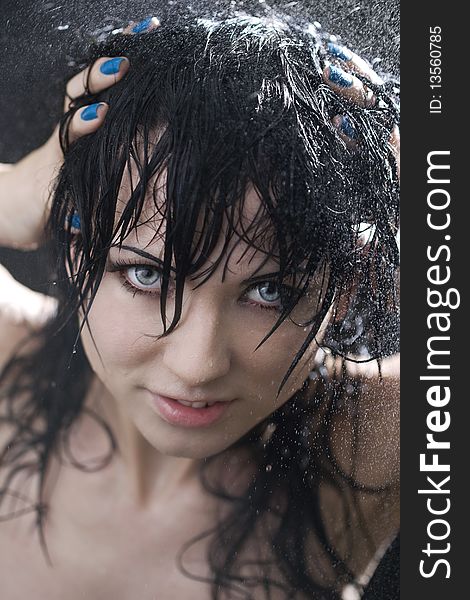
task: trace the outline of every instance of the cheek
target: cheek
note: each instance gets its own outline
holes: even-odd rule
[[[277,408],[291,397],[302,385],[313,367],[313,361],[319,346],[313,341],[292,373],[285,384],[278,398],[276,399],[278,389],[297,352],[305,339],[306,332],[286,323],[275,333],[255,352],[248,353],[245,357],[243,370],[250,384],[253,393],[257,400],[264,404]]]
[[[149,327],[149,320],[145,318],[145,311],[139,309],[138,303],[134,300],[131,294],[122,289],[122,285],[114,278],[105,275],[101,283],[88,316],[89,329],[85,323],[82,333],[82,342],[89,361],[96,372],[102,369],[101,358],[105,367],[119,366],[125,374],[125,369],[141,362],[142,355],[153,342],[152,336],[159,333],[155,327]]]

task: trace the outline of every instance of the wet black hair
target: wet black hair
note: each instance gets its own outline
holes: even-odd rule
[[[0,500],[11,494],[11,482],[24,469],[35,469],[40,475],[39,501],[34,507],[40,532],[46,512],[42,494],[47,465],[56,451],[79,468],[92,469],[73,460],[68,445],[68,431],[84,409],[83,402],[93,375],[80,341],[78,310],[88,311],[103,276],[108,250],[117,241],[121,245],[143,217],[146,195],[157,175],[166,174],[165,203],[155,206],[165,225],[160,309],[166,337],[176,328],[182,311],[184,283],[190,280],[202,286],[222,261],[228,262],[227,243],[234,238],[279,263],[278,283],[283,302],[279,317],[260,345],[287,319],[292,319],[316,276],[324,279],[314,311],[296,325],[306,328],[305,340],[281,382],[278,394],[317,333],[327,313],[339,298],[360,299],[367,317],[368,349],[375,359],[387,354],[384,324],[395,309],[395,280],[397,266],[398,184],[396,161],[389,143],[390,131],[398,117],[396,105],[386,86],[372,86],[379,100],[374,107],[362,108],[335,93],[321,78],[325,57],[322,40],[304,24],[291,21],[242,16],[222,21],[178,19],[142,36],[116,35],[90,49],[87,65],[101,56],[128,56],[132,66],[124,79],[99,96],[89,92],[73,100],[60,128],[65,159],[56,184],[48,228],[54,247],[58,315],[39,332],[40,349],[12,359],[1,375],[6,418],[15,431],[0,457],[2,465],[11,466]],[[208,475],[222,455],[203,461],[201,476],[207,490],[233,506],[231,512],[214,530],[208,559],[213,575],[213,598],[231,597],[252,598],[259,585],[269,599],[274,588],[282,589],[286,597],[339,598],[339,587],[355,579],[348,557],[337,552],[323,521],[318,492],[322,481],[327,480],[351,503],[355,492],[372,493],[385,491],[361,486],[339,468],[330,445],[331,424],[337,404],[344,400],[346,377],[320,382],[312,395],[305,386],[284,405],[235,444],[251,451],[259,469],[243,496],[233,496]],[[267,513],[278,523],[270,535],[274,564],[258,562],[259,576],[246,577],[241,572],[244,546]],[[109,102],[107,117],[98,132],[68,144],[68,129],[71,117],[81,106],[99,101]],[[125,173],[131,170],[131,161],[139,173],[116,224],[117,196]],[[357,148],[347,147],[331,120],[336,114],[346,115],[356,131]],[[247,228],[241,220],[246,192],[251,186],[258,192],[261,209]],[[167,326],[167,300],[170,281],[175,290],[175,312]],[[110,453],[93,469],[106,466],[118,444],[105,422],[110,441]],[[217,261],[207,262],[222,234],[226,243]],[[75,212],[81,220],[80,235],[74,234],[69,220]],[[341,341],[332,351],[346,356],[352,345]],[[314,537],[319,558],[309,557],[308,540]],[[359,232],[365,225],[370,231],[366,247],[361,242]],[[354,386],[346,400],[358,403],[359,392]],[[301,270],[293,288],[282,284]],[[273,505],[273,489],[284,502]]]

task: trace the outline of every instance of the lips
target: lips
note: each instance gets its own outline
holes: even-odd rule
[[[190,401],[165,396],[153,392],[149,392],[152,406],[162,419],[171,424],[186,427],[202,427],[211,425],[220,419],[232,402],[227,400],[201,399]]]

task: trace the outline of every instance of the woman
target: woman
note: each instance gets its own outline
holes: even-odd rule
[[[378,552],[382,552],[397,532],[397,384],[395,356],[378,363],[355,361],[364,342],[373,358],[391,352],[386,330],[395,308],[396,243],[398,186],[396,109],[383,84],[366,63],[342,47],[328,44],[329,58],[316,34],[284,21],[239,17],[221,22],[184,20],[158,28],[155,22],[137,26],[90,50],[89,68],[68,83],[65,119],[46,145],[3,174],[0,242],[21,247],[41,241],[44,227],[55,248],[56,302],[24,292],[31,313],[25,317],[21,297],[2,311],[2,532],[0,553],[6,597],[24,597],[33,590],[41,598],[69,598],[340,598],[348,585],[360,591]],[[360,308],[366,313],[367,336],[352,335],[347,326]],[[60,161],[58,138],[65,153],[59,174],[52,166]],[[24,320],[36,331],[25,338]],[[9,278],[10,298],[19,288]],[[49,203],[50,180],[58,175]]]

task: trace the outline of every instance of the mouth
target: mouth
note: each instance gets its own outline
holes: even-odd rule
[[[188,401],[164,396],[153,392],[149,392],[151,399],[152,408],[158,413],[161,418],[170,424],[186,427],[203,427],[211,425],[221,419],[224,414],[233,401],[217,401],[213,400],[203,401]]]
[[[169,398],[167,398],[173,400],[185,406],[187,406],[198,409],[202,408],[206,408],[210,406],[213,406],[218,401],[206,402],[199,402],[195,401],[193,402],[189,402],[184,400]]]

